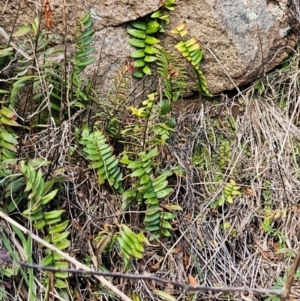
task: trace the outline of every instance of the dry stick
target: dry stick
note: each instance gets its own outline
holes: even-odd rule
[[[41,244],[60,255],[65,259],[71,263],[75,265],[76,268],[79,268],[85,271],[88,271],[92,272],[93,270],[75,259],[64,252],[58,249],[44,240],[34,234],[9,217],[7,215],[0,211],[0,217],[1,217],[9,223],[13,225],[22,231],[22,232]],[[94,275],[94,277],[98,279],[101,283],[107,287],[123,300],[126,301],[134,301],[126,295],[117,288],[110,282],[107,280],[102,276],[100,276]]]
[[[287,280],[284,287],[281,299],[281,301],[283,301],[287,300],[288,296],[289,296],[292,285],[293,284],[295,275],[300,261],[300,247],[293,261],[289,271],[288,273]]]

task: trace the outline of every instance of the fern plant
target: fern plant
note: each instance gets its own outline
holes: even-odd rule
[[[168,186],[167,178],[172,175],[172,172],[165,171],[156,176],[155,177],[152,165],[153,158],[159,154],[158,148],[155,148],[148,152],[143,152],[139,153],[137,159],[133,160],[130,160],[127,155],[123,156],[121,163],[125,164],[132,172],[128,175],[136,181],[131,186],[132,188],[123,192],[122,196],[123,200],[122,209],[126,210],[137,202],[137,203],[141,204],[145,203],[147,206],[144,222],[145,228],[154,234],[152,238],[162,236],[170,236],[170,231],[172,227],[168,220],[176,218],[174,214],[170,212],[166,212],[160,205],[160,200],[169,195],[174,190]]]
[[[130,22],[131,28],[127,29],[128,34],[133,37],[128,41],[130,45],[138,49],[131,53],[131,56],[134,60],[134,67],[139,69],[132,74],[137,78],[141,78],[152,73],[149,66],[149,64],[157,60],[156,55],[158,50],[153,46],[161,42],[155,35],[160,32],[164,32],[163,27],[160,21],[165,21],[167,25],[169,22],[169,16],[163,14],[161,9],[150,15],[150,18],[144,18],[141,20]],[[173,10],[175,2],[174,0],[169,0],[164,3],[163,7],[169,10]]]
[[[93,28],[93,22],[90,13],[87,13],[80,19],[77,22],[76,39],[77,37],[76,45],[76,49],[74,63],[74,71],[76,75],[82,72],[87,66],[92,64],[96,59],[95,57],[90,55],[95,52],[95,48],[90,45],[94,40],[94,34],[95,30]]]
[[[147,99],[143,101],[141,106],[137,108],[133,106],[129,107],[132,115],[138,118],[137,122],[138,126],[129,127],[122,132],[123,138],[130,140],[133,136],[137,141],[138,139],[141,146],[143,151],[147,147],[153,148],[157,145],[164,145],[171,135],[174,130],[176,124],[175,120],[166,118],[165,114],[169,113],[172,107],[168,105],[165,105],[163,101],[158,104],[158,93],[149,94]]]
[[[107,180],[109,184],[117,190],[122,192],[122,184],[121,186],[122,174],[120,168],[118,164],[118,161],[112,151],[111,146],[107,144],[107,140],[100,130],[96,130],[91,132],[87,126],[84,126],[82,133],[82,137],[80,143],[85,146],[83,150],[87,155],[87,159],[93,163],[89,166],[97,171],[97,173],[100,186]]]
[[[204,95],[208,96],[212,96],[209,91],[207,87],[207,83],[204,74],[200,68],[200,64],[203,57],[203,54],[201,46],[197,39],[194,36],[186,41],[185,42],[182,38],[188,34],[188,31],[186,27],[186,23],[185,22],[180,25],[171,31],[171,33],[175,34],[180,36],[181,41],[176,44],[175,47],[182,55],[192,66],[197,76],[198,80],[198,88]]]
[[[130,266],[130,262],[132,258],[142,259],[144,250],[143,243],[148,243],[148,242],[147,238],[143,235],[143,232],[138,233],[140,234],[135,234],[129,227],[124,224],[123,224],[119,226],[120,230],[119,234],[117,238],[123,257],[124,264],[125,266],[125,271],[126,269],[127,271]]]
[[[215,207],[221,206],[226,202],[229,204],[233,204],[234,198],[236,198],[238,196],[242,195],[241,188],[241,187],[237,185],[234,179],[230,179],[230,181],[229,182],[225,184],[224,188],[221,194],[217,199],[216,201],[212,203],[210,207],[213,208],[217,208]]]
[[[0,170],[5,170],[5,165],[8,164],[16,163],[16,159],[17,149],[18,142],[16,138],[17,136],[10,127],[20,127],[16,120],[17,117],[15,112],[8,108],[4,106],[1,107],[0,114],[0,165]]]
[[[106,101],[102,100],[100,104],[101,108],[97,114],[97,119],[102,121],[101,127],[104,129],[105,133],[108,137],[117,139],[120,138],[120,134],[124,125],[125,116],[124,113],[124,109],[125,105],[130,97],[130,93],[132,77],[129,71],[129,67],[127,64],[124,66],[122,66],[115,76],[113,86],[111,90],[108,95],[108,99]]]
[[[70,247],[70,241],[67,239],[70,233],[67,229],[69,222],[66,220],[62,222],[62,214],[66,211],[62,209],[48,211],[45,209],[47,204],[54,199],[58,191],[57,189],[52,189],[53,185],[53,181],[44,182],[41,170],[37,171],[30,166],[28,166],[21,160],[20,167],[20,171],[24,177],[26,182],[26,186],[23,192],[28,193],[29,206],[22,214],[33,223],[33,227],[38,230],[42,230],[48,234],[44,239],[57,247],[59,250],[64,250]],[[68,263],[64,261],[60,255],[53,253],[53,251],[46,249],[45,251],[46,255],[40,263],[43,266],[51,265],[63,269],[68,268]],[[64,272],[56,272],[54,285],[58,288],[66,288],[67,284],[62,279],[68,278],[68,273]]]
[[[157,71],[161,77],[163,84],[163,93],[166,99],[171,103],[175,102],[180,97],[186,92],[187,81],[187,77],[186,72],[183,65],[179,63],[174,55],[169,51],[168,51],[159,45],[157,45],[158,50],[157,57]],[[160,112],[163,114],[164,116],[164,112]]]

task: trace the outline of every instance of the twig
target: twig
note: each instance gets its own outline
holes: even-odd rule
[[[287,300],[288,296],[289,296],[292,285],[293,284],[295,275],[300,262],[300,247],[291,265],[288,273],[287,280],[284,287],[281,299],[281,301],[283,301]]]
[[[9,223],[13,225],[22,231],[22,232],[41,244],[60,255],[65,259],[71,263],[75,265],[76,268],[81,269],[87,272],[88,273],[93,272],[93,270],[75,259],[64,252],[58,249],[41,238],[37,236],[9,217],[4,213],[0,211],[0,217],[1,217]],[[117,288],[110,282],[103,277],[104,276],[97,274],[99,275],[94,275],[96,279],[98,279],[101,283],[107,287],[123,300],[126,301],[133,301],[132,299],[127,296]]]

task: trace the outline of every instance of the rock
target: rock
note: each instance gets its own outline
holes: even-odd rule
[[[120,0],[116,1],[106,0],[73,0],[66,1],[66,7],[64,7],[62,0],[48,0],[50,5],[53,29],[52,32],[63,34],[65,32],[64,23],[64,12],[67,12],[68,32],[75,33],[75,20],[83,16],[86,12],[90,12],[94,20],[94,29],[98,31],[111,26],[116,26],[144,16],[157,10],[162,5],[161,0],[154,0],[150,1],[144,0]],[[46,0],[43,0],[44,6],[42,7],[38,2],[24,0],[20,1],[14,0],[10,1],[4,0],[0,0],[0,6],[2,11],[0,25],[2,27],[9,33],[21,26],[25,24],[30,24],[36,15],[38,15],[40,10],[44,11]]]
[[[259,0],[177,0],[175,11],[169,12],[171,23],[165,27],[166,31],[160,38],[164,47],[176,53],[174,46],[177,42],[176,37],[169,32],[185,20],[191,35],[199,39],[204,49],[204,58],[202,62],[202,69],[208,82],[208,87],[212,93],[216,93],[249,83],[258,78],[282,62],[299,41],[299,35],[295,29],[299,24],[289,11],[290,0],[263,1]],[[120,0],[116,1],[108,0],[73,0],[63,9],[62,0],[51,0],[50,3],[53,28],[49,34],[54,44],[62,44],[64,39],[64,9],[67,13],[68,29],[69,34],[66,38],[68,43],[74,42],[75,20],[83,16],[89,10],[94,20],[96,55],[100,56],[100,67],[97,74],[99,86],[103,94],[111,87],[117,71],[123,65],[132,50],[127,43],[126,22],[137,19],[158,9],[162,4],[162,0]],[[2,11],[0,26],[8,33],[15,31],[18,27],[33,20],[34,15],[42,8],[32,1],[12,1],[0,0]],[[185,64],[190,73],[189,77],[191,90],[195,89],[194,85],[195,79],[188,64]],[[44,17],[42,27],[46,27]],[[0,38],[0,43],[4,39]],[[155,85],[152,90],[156,89]],[[185,60],[179,56],[181,60]]]
[[[205,51],[202,66],[210,91],[214,93],[232,89],[236,86],[247,84],[260,77],[283,61],[299,41],[299,34],[295,30],[294,19],[289,12],[289,1],[285,0],[275,1],[247,0],[190,0],[186,1],[180,1],[171,17],[171,27],[186,20],[191,35],[196,37],[200,40]],[[172,47],[175,42],[173,37],[169,35],[163,43]]]

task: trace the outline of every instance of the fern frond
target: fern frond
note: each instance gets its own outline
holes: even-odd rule
[[[162,79],[163,83],[163,92],[166,99],[170,105],[186,92],[187,81],[187,77],[186,72],[183,66],[178,62],[176,58],[173,54],[162,47],[157,45],[158,50],[157,57],[157,71],[160,75]],[[171,111],[171,107],[169,110],[165,109],[161,112],[163,115]]]
[[[33,227],[38,230],[42,230],[49,234],[44,239],[55,245],[58,249],[63,250],[70,247],[70,242],[67,238],[71,232],[65,230],[67,229],[68,221],[62,222],[62,214],[66,211],[63,209],[49,211],[45,211],[44,206],[48,204],[57,194],[58,190],[53,190],[50,192],[53,183],[49,182],[44,182],[41,170],[37,171],[30,166],[27,166],[23,160],[20,164],[20,170],[24,177],[26,182],[26,186],[24,192],[30,192],[28,197],[31,201],[31,205],[22,214],[33,223]],[[51,265],[60,268],[68,268],[68,263],[66,263],[60,255],[54,253],[50,250],[46,250],[46,255],[42,260],[40,264],[43,266]],[[68,273],[62,272],[58,272],[53,274],[55,275],[54,286],[58,288],[63,288],[67,287],[66,283],[60,279],[68,278]]]
[[[207,83],[204,74],[200,68],[200,64],[203,57],[203,54],[201,46],[197,39],[193,37],[186,41],[181,40],[180,42],[175,45],[175,47],[182,55],[191,65],[197,76],[198,80],[198,86],[199,90],[203,92],[204,95],[208,96],[212,96],[209,91],[207,87]],[[186,28],[186,24],[185,22],[180,25],[171,31],[172,33],[180,36],[181,38],[185,36],[188,32]]]
[[[90,168],[96,169],[98,177],[99,184],[103,184],[107,180],[110,185],[111,186],[120,191],[122,190],[121,182],[122,178],[122,174],[119,166],[118,161],[112,151],[111,145],[107,144],[107,140],[105,136],[98,130],[97,130],[90,133],[86,136],[81,138],[81,143],[85,146],[83,150],[87,155],[87,159],[91,161]]]
[[[142,259],[144,250],[143,243],[148,243],[148,241],[145,237],[141,231],[139,234],[135,234],[128,226],[124,225],[120,225],[120,229],[119,236],[117,237],[123,257],[124,262],[126,271],[129,267],[129,265],[131,258],[133,258]]]
[[[167,24],[169,24],[169,16],[163,14],[162,10],[158,10],[150,15],[150,18],[141,20],[135,20],[130,23],[132,28],[127,29],[128,34],[132,37],[129,41],[129,44],[138,49],[131,53],[131,56],[134,60],[134,67],[139,69],[132,74],[138,78],[142,78],[146,75],[150,75],[151,71],[148,64],[157,61],[157,49],[154,47],[161,41],[154,36],[159,32],[164,32],[163,25],[162,27],[161,21],[163,21]],[[169,10],[173,10],[174,2],[168,1],[168,3],[163,5],[163,7]]]
[[[112,106],[112,114],[113,116],[122,105],[123,107],[129,97],[130,91],[131,79],[131,75],[128,69],[129,68],[128,66],[129,62],[124,66],[123,66],[119,69],[115,78],[114,77],[114,82],[112,90],[109,95],[110,99],[110,102]]]
[[[155,148],[148,152],[149,153],[143,152],[139,153],[139,160],[132,161],[125,157],[121,160],[122,163],[127,164],[127,168],[132,170],[130,177],[137,179],[135,184],[131,186],[137,189],[130,189],[122,193],[123,200],[122,209],[126,210],[137,201],[141,203],[144,202],[147,206],[146,215],[144,220],[144,224],[147,230],[151,232],[156,236],[170,236],[169,230],[173,228],[171,225],[164,217],[163,209],[159,206],[160,200],[169,195],[174,190],[168,186],[167,178],[173,173],[167,171],[154,178],[152,167],[152,161],[159,153],[157,148]]]
[[[11,128],[20,125],[16,122],[17,116],[15,112],[8,108],[3,106],[0,111],[0,172],[3,172],[3,176],[5,176],[7,169],[8,164],[12,165],[16,165],[17,161],[17,144],[18,146],[17,136]]]
[[[76,34],[77,39],[76,46],[76,50],[74,64],[74,73],[77,74],[81,73],[86,67],[94,62],[96,58],[90,55],[94,52],[95,48],[89,45],[94,41],[94,34],[95,30],[92,28],[93,22],[90,13],[88,13],[83,17],[77,21]]]

